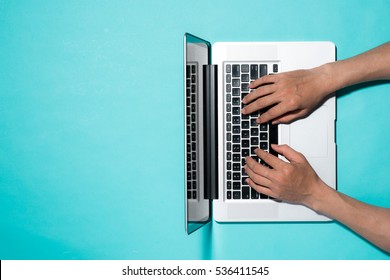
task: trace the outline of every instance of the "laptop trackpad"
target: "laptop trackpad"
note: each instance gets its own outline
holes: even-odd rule
[[[326,157],[328,152],[328,128],[327,124],[328,120],[328,108],[324,105],[319,108],[315,111],[307,118],[295,122],[290,125],[290,143],[291,147],[298,151],[302,153],[307,157]]]

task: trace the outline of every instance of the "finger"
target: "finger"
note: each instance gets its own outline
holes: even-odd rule
[[[267,75],[262,77],[258,79],[249,84],[249,88],[253,89],[265,84],[274,83],[277,79],[277,75]]]
[[[260,173],[259,174],[254,172],[252,169],[247,166],[245,167],[245,171],[252,181],[254,181],[256,184],[268,187],[271,183],[271,181],[265,177]],[[269,169],[268,167],[267,169]]]
[[[258,98],[262,96],[268,95],[274,92],[276,88],[275,84],[267,84],[269,85],[264,85],[250,92],[246,97],[242,99],[243,104],[247,104]]]
[[[270,166],[274,168],[274,169],[278,169],[284,164],[285,164],[282,160],[267,152],[261,149],[257,148],[256,150],[255,148],[255,153],[265,162]],[[265,168],[271,170],[273,170],[268,168],[263,166]]]
[[[252,187],[254,189],[259,193],[261,193],[270,196],[274,196],[271,194],[273,194],[271,189],[261,185],[259,185],[254,182],[249,178],[246,181],[250,187]]]
[[[284,115],[290,111],[284,106],[283,107],[283,103],[280,103],[272,107],[266,111],[262,113],[256,121],[259,123],[264,123],[278,118]]]
[[[286,145],[278,145],[272,144],[272,148],[278,153],[284,156],[288,161],[293,162],[301,162],[306,161],[306,158],[300,153],[291,148],[290,146]]]
[[[245,158],[246,162],[246,170],[250,170],[259,175],[266,178],[269,178],[271,171],[273,170],[260,164],[251,157],[247,157]]]
[[[280,102],[273,96],[267,96],[265,97],[259,98],[243,108],[241,112],[244,114],[247,114],[258,111],[262,109],[270,106],[276,104],[274,103]]]

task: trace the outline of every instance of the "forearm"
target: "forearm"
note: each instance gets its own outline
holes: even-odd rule
[[[327,80],[324,84],[326,88],[326,95],[348,86],[365,82],[377,80],[386,80],[390,79],[390,42],[387,43],[373,49],[351,58],[330,63],[318,67],[318,70],[321,71]]]
[[[321,183],[322,185],[319,192],[316,194],[316,198],[313,197],[313,203],[309,203],[309,207],[313,208],[314,210],[340,222],[372,243],[390,253],[390,209],[372,206],[349,197],[330,188],[323,183]]]

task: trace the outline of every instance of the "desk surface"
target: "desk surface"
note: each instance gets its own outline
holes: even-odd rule
[[[188,237],[184,232],[184,172],[182,66],[182,37],[187,31],[212,41],[276,41],[329,40],[337,45],[338,60],[349,57],[388,41],[390,32],[389,1],[180,1],[35,1],[0,1],[0,259],[301,259],[390,259],[388,255],[374,247],[337,222],[317,223],[212,224]],[[337,100],[338,188],[342,192],[369,203],[390,207],[390,188],[388,182],[390,130],[387,114],[390,100],[390,84],[375,83],[340,91]]]

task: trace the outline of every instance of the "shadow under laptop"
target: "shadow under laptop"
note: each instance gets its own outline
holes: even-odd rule
[[[209,260],[213,259],[213,253],[212,232],[213,222],[210,222],[204,226],[200,229],[201,233],[202,247],[202,251],[201,256],[203,260]]]

